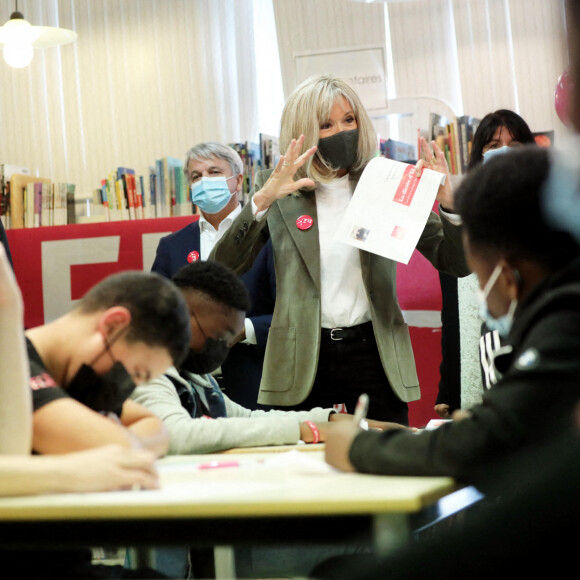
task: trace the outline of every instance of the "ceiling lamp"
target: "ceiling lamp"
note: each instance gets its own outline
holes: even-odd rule
[[[35,48],[42,49],[67,44],[76,40],[77,36],[76,32],[68,29],[42,26],[34,26],[24,19],[23,14],[18,11],[18,6],[16,1],[16,11],[12,13],[9,20],[0,29],[0,44],[3,48],[4,59],[9,66],[16,68],[23,68],[31,63]]]

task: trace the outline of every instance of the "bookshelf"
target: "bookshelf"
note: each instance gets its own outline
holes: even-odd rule
[[[381,139],[381,146],[392,140],[396,155],[392,156],[382,152],[386,156],[398,160],[418,159],[421,154],[419,150],[418,139],[420,135],[429,141],[435,140],[444,152],[452,175],[461,176],[465,171],[470,151],[470,144],[479,122],[476,117],[465,115],[457,116],[452,106],[444,100],[430,96],[420,96],[416,97],[390,99],[387,113],[371,117],[379,135],[394,135],[393,140]],[[411,146],[415,153],[413,157],[408,156]]]
[[[44,226],[65,225],[75,222],[75,185],[61,182],[54,182],[48,178],[32,176],[28,168],[3,163],[0,167],[0,217],[5,229],[28,228]]]
[[[112,221],[195,215],[196,209],[191,202],[188,184],[183,169],[183,160],[173,157],[164,157],[149,165],[149,175],[137,175],[134,169],[126,167],[119,167],[101,180],[100,187],[94,190],[92,202],[97,214],[102,216],[102,221]],[[245,142],[227,144],[239,154],[244,166],[244,180],[240,200],[244,205],[253,186],[255,175],[259,170],[273,167],[279,157],[278,137],[260,134],[259,143]]]

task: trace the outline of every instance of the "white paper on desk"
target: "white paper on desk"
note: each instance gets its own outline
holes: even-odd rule
[[[407,264],[423,231],[436,197],[439,186],[444,182],[445,175],[429,169],[423,169],[420,180],[410,174],[415,166],[381,157],[376,157],[368,164],[362,174],[346,212],[337,230],[336,239],[358,248]]]
[[[275,453],[263,462],[263,468],[282,469],[295,474],[305,474],[312,475],[329,473],[334,471],[334,468],[320,459],[312,457],[309,453],[294,450],[282,453]]]

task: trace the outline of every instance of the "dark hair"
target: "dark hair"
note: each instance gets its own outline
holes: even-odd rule
[[[200,292],[213,301],[241,311],[247,311],[250,307],[250,299],[248,291],[241,280],[231,269],[220,263],[211,261],[198,261],[182,267],[171,279],[178,288]]]
[[[455,194],[455,207],[460,215],[471,246],[483,253],[500,253],[507,257],[527,259],[555,271],[563,267],[580,254],[580,247],[569,234],[552,228],[545,219],[542,207],[543,184],[547,180],[550,167],[550,155],[548,149],[532,146],[526,146],[492,159],[466,175]]]
[[[131,342],[140,341],[151,347],[157,346],[167,348],[175,364],[180,364],[187,353],[190,340],[190,324],[189,313],[184,298],[171,282],[158,274],[135,271],[129,271],[111,275],[90,289],[80,301],[77,307],[80,312],[89,313],[117,306],[127,307],[131,314],[131,322],[125,339]]]
[[[522,144],[530,144],[535,143],[534,137],[529,127],[522,117],[510,110],[505,109],[501,109],[494,112],[487,114],[481,121],[474,135],[470,156],[467,168],[468,171],[472,169],[482,161],[483,157],[483,148],[492,140],[496,130],[501,127],[505,127],[508,131],[514,140]]]

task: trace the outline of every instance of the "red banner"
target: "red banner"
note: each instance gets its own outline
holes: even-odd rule
[[[198,216],[179,217],[87,224],[8,230],[7,233],[14,265],[15,274],[23,295],[25,310],[25,326],[29,328],[43,324],[65,313],[91,287],[109,274],[127,270],[150,270],[160,238],[187,225]]]

